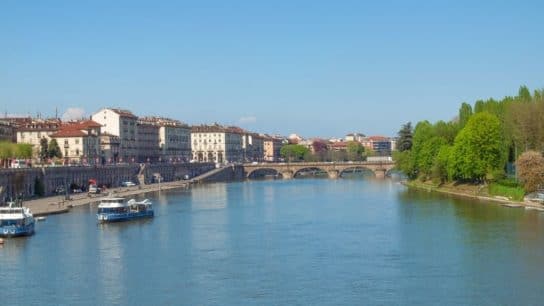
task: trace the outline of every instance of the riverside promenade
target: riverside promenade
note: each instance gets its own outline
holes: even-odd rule
[[[108,196],[121,197],[129,197],[151,192],[157,192],[162,190],[166,190],[182,188],[188,188],[190,185],[207,182],[213,182],[215,177],[220,177],[217,181],[228,179],[228,176],[221,175],[225,172],[230,170],[230,167],[222,167],[224,168],[215,169],[188,180],[165,182],[127,187],[120,187],[108,189],[99,194],[90,194],[86,193],[70,194],[68,199],[63,195],[48,197],[32,200],[24,201],[24,206],[29,208],[34,216],[40,216],[54,214],[67,213],[73,207],[86,205],[100,202],[101,198]]]

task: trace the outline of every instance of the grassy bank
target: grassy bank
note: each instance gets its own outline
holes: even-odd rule
[[[501,202],[516,202],[520,203],[523,202],[524,195],[524,191],[521,187],[515,186],[507,186],[495,183],[487,185],[483,185],[463,183],[458,182],[442,184],[436,184],[430,181],[423,182],[418,180],[411,180],[404,184],[410,187],[430,191],[435,191],[437,192],[482,199],[491,200]]]

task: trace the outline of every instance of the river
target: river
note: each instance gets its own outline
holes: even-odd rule
[[[141,221],[100,225],[96,223],[96,206],[75,208],[69,214],[52,216],[37,224],[36,233],[33,237],[9,239],[0,248],[0,297],[2,305],[334,305],[536,305],[544,302],[544,213],[411,190],[391,180],[359,179],[294,179],[211,184],[150,195],[155,204],[156,218]]]

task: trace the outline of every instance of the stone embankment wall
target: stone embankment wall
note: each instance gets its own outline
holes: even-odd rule
[[[57,187],[62,186],[69,188],[72,184],[86,188],[90,179],[94,179],[99,186],[118,187],[124,181],[130,181],[143,183],[147,184],[156,182],[160,176],[161,182],[168,182],[178,180],[185,179],[187,175],[191,178],[199,175],[214,169],[214,164],[210,163],[183,163],[179,164],[166,164],[124,165],[89,167],[53,167],[22,169],[0,169],[0,203],[1,203],[20,194],[26,199],[38,196],[49,196],[54,194]]]
[[[200,179],[198,182],[206,183],[221,182],[226,182],[240,180],[244,180],[245,178],[244,170],[243,166],[237,165],[228,166],[212,171],[206,176]]]

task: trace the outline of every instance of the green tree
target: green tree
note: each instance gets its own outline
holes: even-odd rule
[[[441,121],[436,122],[433,127],[435,135],[443,139],[444,139],[445,142],[449,144],[453,144],[456,136],[458,132],[458,125],[452,122],[447,123],[441,120]]]
[[[505,157],[500,124],[499,120],[493,115],[486,112],[482,112],[474,115],[470,118],[467,124],[456,137],[451,156],[449,168],[451,174],[455,179],[474,180],[482,180],[490,173],[498,169],[502,169],[505,164]]]
[[[399,139],[398,137],[397,145],[398,151],[403,151],[410,150],[412,147],[412,126],[410,121],[402,126],[398,133]]]
[[[361,143],[360,143],[356,141],[351,141],[349,142],[348,142],[346,150],[348,159],[354,161],[359,161],[363,158],[364,148]]]
[[[472,115],[473,113],[471,105],[464,102],[464,104],[463,102],[459,111],[459,126],[461,130],[466,124]]]
[[[39,157],[41,160],[42,161],[46,160],[49,156],[48,147],[48,142],[46,138],[41,138],[40,141],[40,148]]]
[[[432,172],[435,161],[441,147],[446,145],[446,141],[442,137],[434,136],[429,139],[423,143],[421,150],[419,150],[419,155],[417,161],[417,166],[419,174],[423,176],[422,179],[427,179],[431,177]]]
[[[303,160],[305,156],[309,153],[309,149],[305,146],[297,144],[289,144],[283,146],[280,151],[281,156],[289,161],[299,161]]]
[[[434,181],[442,183],[446,182],[449,178],[448,171],[448,164],[452,150],[452,146],[448,145],[442,145],[439,149],[437,154],[434,160],[431,172],[431,176]]]
[[[57,139],[51,139],[50,144],[49,142],[48,154],[50,158],[62,158],[62,153],[58,144],[56,140]]]
[[[22,144],[15,144],[15,146],[13,152],[14,157],[23,159],[27,159],[32,158],[32,145],[28,144],[20,143]]]
[[[427,162],[422,159],[421,151],[423,150],[424,146],[427,141],[435,136],[433,126],[429,122],[425,120],[418,123],[414,129],[412,150],[411,158],[413,159],[410,164],[415,167],[414,171],[418,176],[420,171],[421,166],[426,167],[423,165]]]
[[[417,176],[417,170],[414,163],[414,159],[411,155],[414,153],[410,150],[404,151],[394,151],[392,156],[395,163],[395,168],[403,172],[409,178],[414,180]]]

